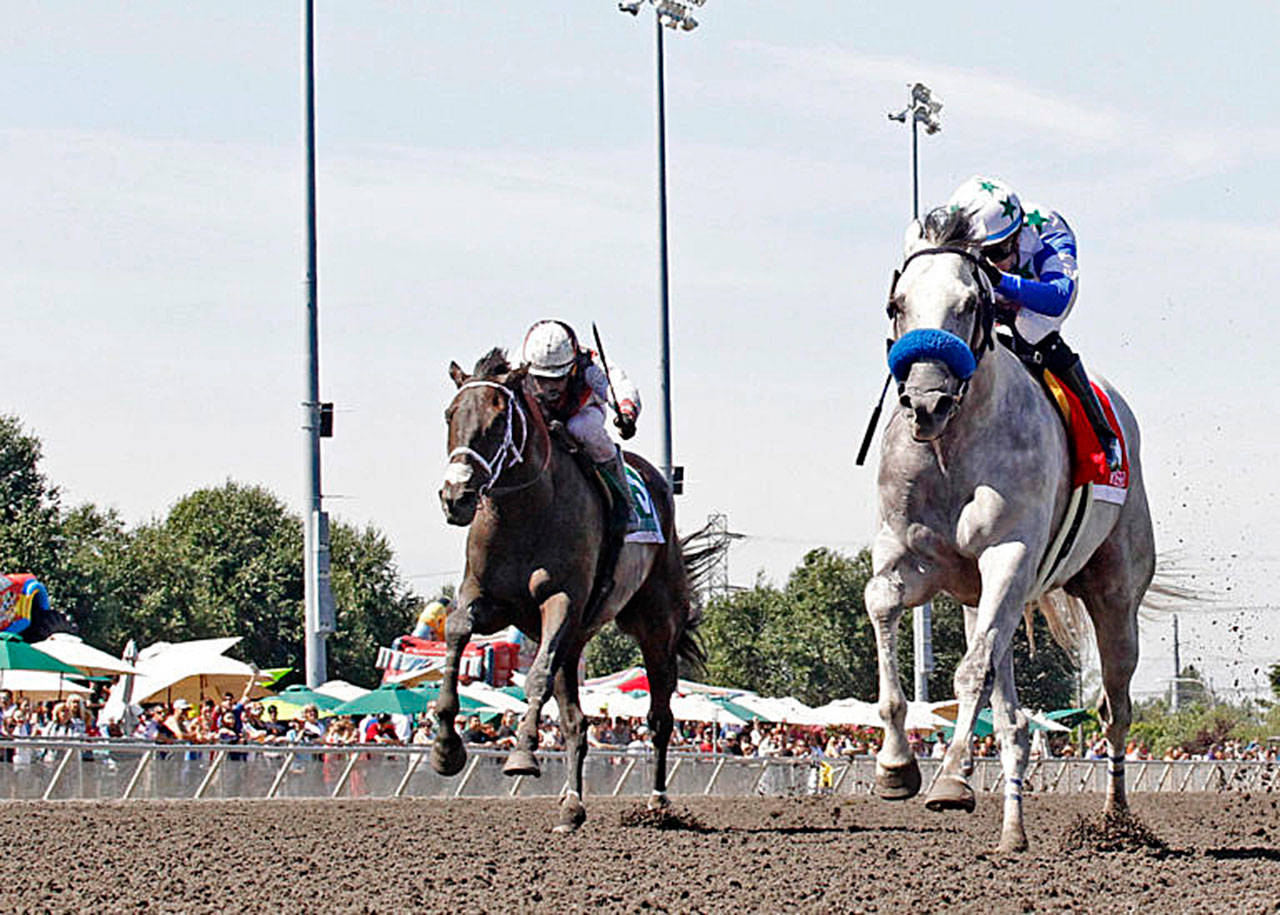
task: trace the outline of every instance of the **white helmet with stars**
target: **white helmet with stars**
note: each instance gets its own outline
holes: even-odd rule
[[[522,349],[522,359],[529,367],[529,372],[536,377],[556,378],[564,376],[570,372],[578,355],[577,341],[567,324],[556,320],[543,320],[533,325],[526,335]]]
[[[970,213],[976,223],[984,233],[983,246],[997,244],[1015,233],[1023,224],[1024,212],[1017,194],[1000,179],[974,176],[962,184],[953,194],[948,204],[950,210],[962,210]]]

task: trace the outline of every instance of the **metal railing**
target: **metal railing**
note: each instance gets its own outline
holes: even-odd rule
[[[560,794],[565,781],[565,753],[539,753],[542,778],[506,778],[500,773],[506,751],[472,748],[462,773],[448,778],[436,774],[428,762],[429,746],[199,745],[44,739],[0,740],[0,800],[179,799],[546,797]],[[859,795],[874,791],[875,759],[868,756],[816,765],[808,759],[735,757],[671,752],[667,786],[671,796],[779,796],[809,794]],[[1280,792],[1280,763],[1253,761],[1146,761],[1126,762],[1127,785],[1130,792],[1178,792],[1227,791]],[[588,796],[644,796],[651,791],[653,754],[592,749],[583,770]],[[1067,794],[1105,791],[1106,760],[1052,758],[1031,761],[1024,784],[1025,792]],[[1003,775],[999,759],[976,759],[971,783],[978,792],[1001,792]],[[939,760],[921,759],[926,788],[941,769]]]

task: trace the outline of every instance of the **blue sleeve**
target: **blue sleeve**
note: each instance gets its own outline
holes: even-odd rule
[[[1050,317],[1060,316],[1072,302],[1074,282],[1067,276],[1061,274],[1045,273],[1041,281],[1032,280],[1009,274],[1003,274],[996,290],[1004,297],[1021,306]]]

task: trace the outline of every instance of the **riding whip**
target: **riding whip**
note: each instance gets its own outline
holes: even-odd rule
[[[605,374],[614,411],[619,418],[623,415],[618,401],[609,370],[609,366],[604,351],[600,335],[595,322],[592,322],[592,329],[596,347],[596,351],[600,356],[600,360]]]
[[[880,418],[884,398],[893,376],[891,372],[886,378],[880,397],[870,419],[855,461],[855,466],[863,466],[872,438]]]

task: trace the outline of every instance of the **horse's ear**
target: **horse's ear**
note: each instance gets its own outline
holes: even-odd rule
[[[908,256],[921,245],[924,235],[924,230],[923,223],[918,219],[913,219],[907,226],[904,236],[903,258]]]
[[[450,377],[460,389],[465,382],[467,377],[465,372],[455,361],[451,361],[448,371]]]
[[[510,371],[503,376],[502,383],[509,387],[515,388],[522,384],[527,374],[527,366],[523,365]]]

